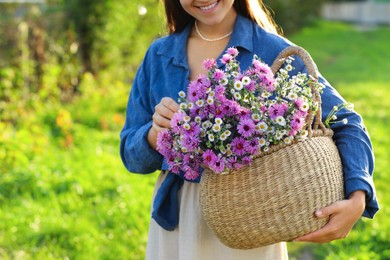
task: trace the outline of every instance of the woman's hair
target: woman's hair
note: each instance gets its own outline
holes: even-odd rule
[[[281,33],[281,31],[271,16],[269,10],[265,6],[261,0],[235,0],[233,5],[237,12],[237,13],[242,15],[250,19],[266,30],[270,32],[277,33]],[[185,11],[182,7],[179,0],[163,0],[167,22],[168,30],[170,34],[176,32],[180,32],[185,28],[187,24],[194,21],[194,18]]]

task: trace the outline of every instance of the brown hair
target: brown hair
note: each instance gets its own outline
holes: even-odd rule
[[[250,19],[266,30],[270,32],[277,33],[281,33],[280,28],[276,24],[271,16],[269,11],[264,4],[262,0],[235,0],[233,5],[236,10],[238,14],[240,14]],[[163,0],[167,22],[168,30],[169,33],[180,32],[185,28],[187,24],[194,21],[194,18],[185,11],[182,7],[179,0]]]

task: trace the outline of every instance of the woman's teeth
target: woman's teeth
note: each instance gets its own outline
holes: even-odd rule
[[[202,11],[207,11],[211,9],[216,6],[218,2],[216,2],[207,6],[199,7]]]

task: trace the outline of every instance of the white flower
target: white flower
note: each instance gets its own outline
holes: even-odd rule
[[[183,91],[181,91],[177,94],[179,94],[179,97],[184,98],[186,97],[186,93]]]
[[[275,135],[275,139],[280,140],[281,140],[283,136],[281,132],[279,131],[277,131]]]
[[[276,121],[279,125],[284,126],[286,125],[286,121],[284,117],[282,116],[277,116],[276,119]]]
[[[285,67],[287,71],[292,71],[293,69],[293,68],[291,64],[287,64]]]
[[[242,79],[242,83],[245,85],[249,85],[251,81],[251,80],[248,76],[244,76]]]
[[[262,147],[266,145],[266,141],[265,138],[261,138],[260,137],[259,142],[260,147]]]
[[[304,111],[308,111],[309,107],[309,104],[306,102],[304,102],[301,107],[300,110]]]
[[[353,111],[354,107],[354,104],[350,103],[349,102],[346,106],[346,109],[350,111]]]
[[[237,92],[234,93],[234,97],[236,100],[240,100],[241,98],[241,94]]]
[[[341,121],[345,124],[349,123],[348,122],[348,118],[347,120],[346,118]]]
[[[306,140],[308,135],[308,131],[306,130],[302,130],[298,132],[296,136],[296,137],[298,141],[302,141]]]
[[[184,153],[187,153],[188,152],[187,148],[183,147],[181,147],[181,151]]]
[[[183,123],[183,128],[186,130],[190,130],[191,128],[190,124],[186,123],[184,125]]]
[[[264,98],[267,98],[271,96],[271,93],[266,91],[267,92],[264,92],[260,95]]]
[[[235,89],[239,91],[240,90],[243,88],[243,83],[242,82],[237,80],[236,82],[235,80],[234,87]]]
[[[214,99],[210,97],[207,98],[207,103],[210,105],[214,104]]]
[[[207,121],[206,121],[202,123],[202,127],[203,129],[207,129],[208,128],[208,124]]]
[[[225,130],[223,134],[227,136],[227,137],[231,135],[231,131],[227,130]]]
[[[228,83],[228,79],[225,77],[223,77],[219,82],[221,85],[226,86]]]
[[[216,118],[215,121],[215,122],[217,125],[221,125],[223,122],[224,121],[220,118]]]
[[[186,115],[188,116],[186,116],[183,118],[186,123],[187,121],[187,123],[191,120],[190,116]]]
[[[238,77],[239,75],[240,74],[236,71],[234,71],[231,73],[234,77]]]
[[[291,144],[293,139],[293,137],[289,136],[285,138],[284,139],[284,143],[287,144]]]
[[[337,120],[337,116],[335,115],[334,115],[330,118],[333,120]]]
[[[284,69],[280,69],[279,71],[281,75],[287,76],[288,74],[288,72]]]
[[[256,113],[254,113],[254,115],[253,113],[251,117],[252,119],[252,120],[256,121],[260,120],[260,115]]]
[[[226,137],[225,133],[222,133],[220,137],[220,141],[221,140],[223,141],[227,139],[227,135]]]
[[[208,137],[209,141],[213,142],[215,138],[213,134],[208,134]]]
[[[189,102],[187,106],[188,106],[189,109],[192,109],[194,106],[195,105],[191,102]]]
[[[180,109],[185,110],[187,108],[187,104],[185,103],[181,103],[180,105]]]
[[[257,127],[261,132],[264,132],[268,130],[268,127],[266,123],[264,122],[260,122],[256,125],[256,129],[257,131]]]
[[[199,124],[201,123],[201,117],[197,116],[195,118],[195,122]]]
[[[198,100],[197,99],[196,104],[198,107],[202,107],[204,104],[204,100]]]
[[[220,124],[214,124],[212,129],[213,129],[214,132],[218,132],[222,129],[221,128]]]
[[[289,99],[291,100],[295,100],[299,97],[298,96],[296,93],[292,92],[290,92],[288,96]]]

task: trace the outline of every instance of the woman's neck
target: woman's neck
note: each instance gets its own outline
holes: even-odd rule
[[[232,32],[234,28],[235,21],[237,17],[237,13],[233,7],[231,10],[220,23],[213,24],[209,24],[203,23],[202,22],[198,20],[197,22],[197,26],[199,31],[201,35],[210,39],[214,39],[228,34]]]

